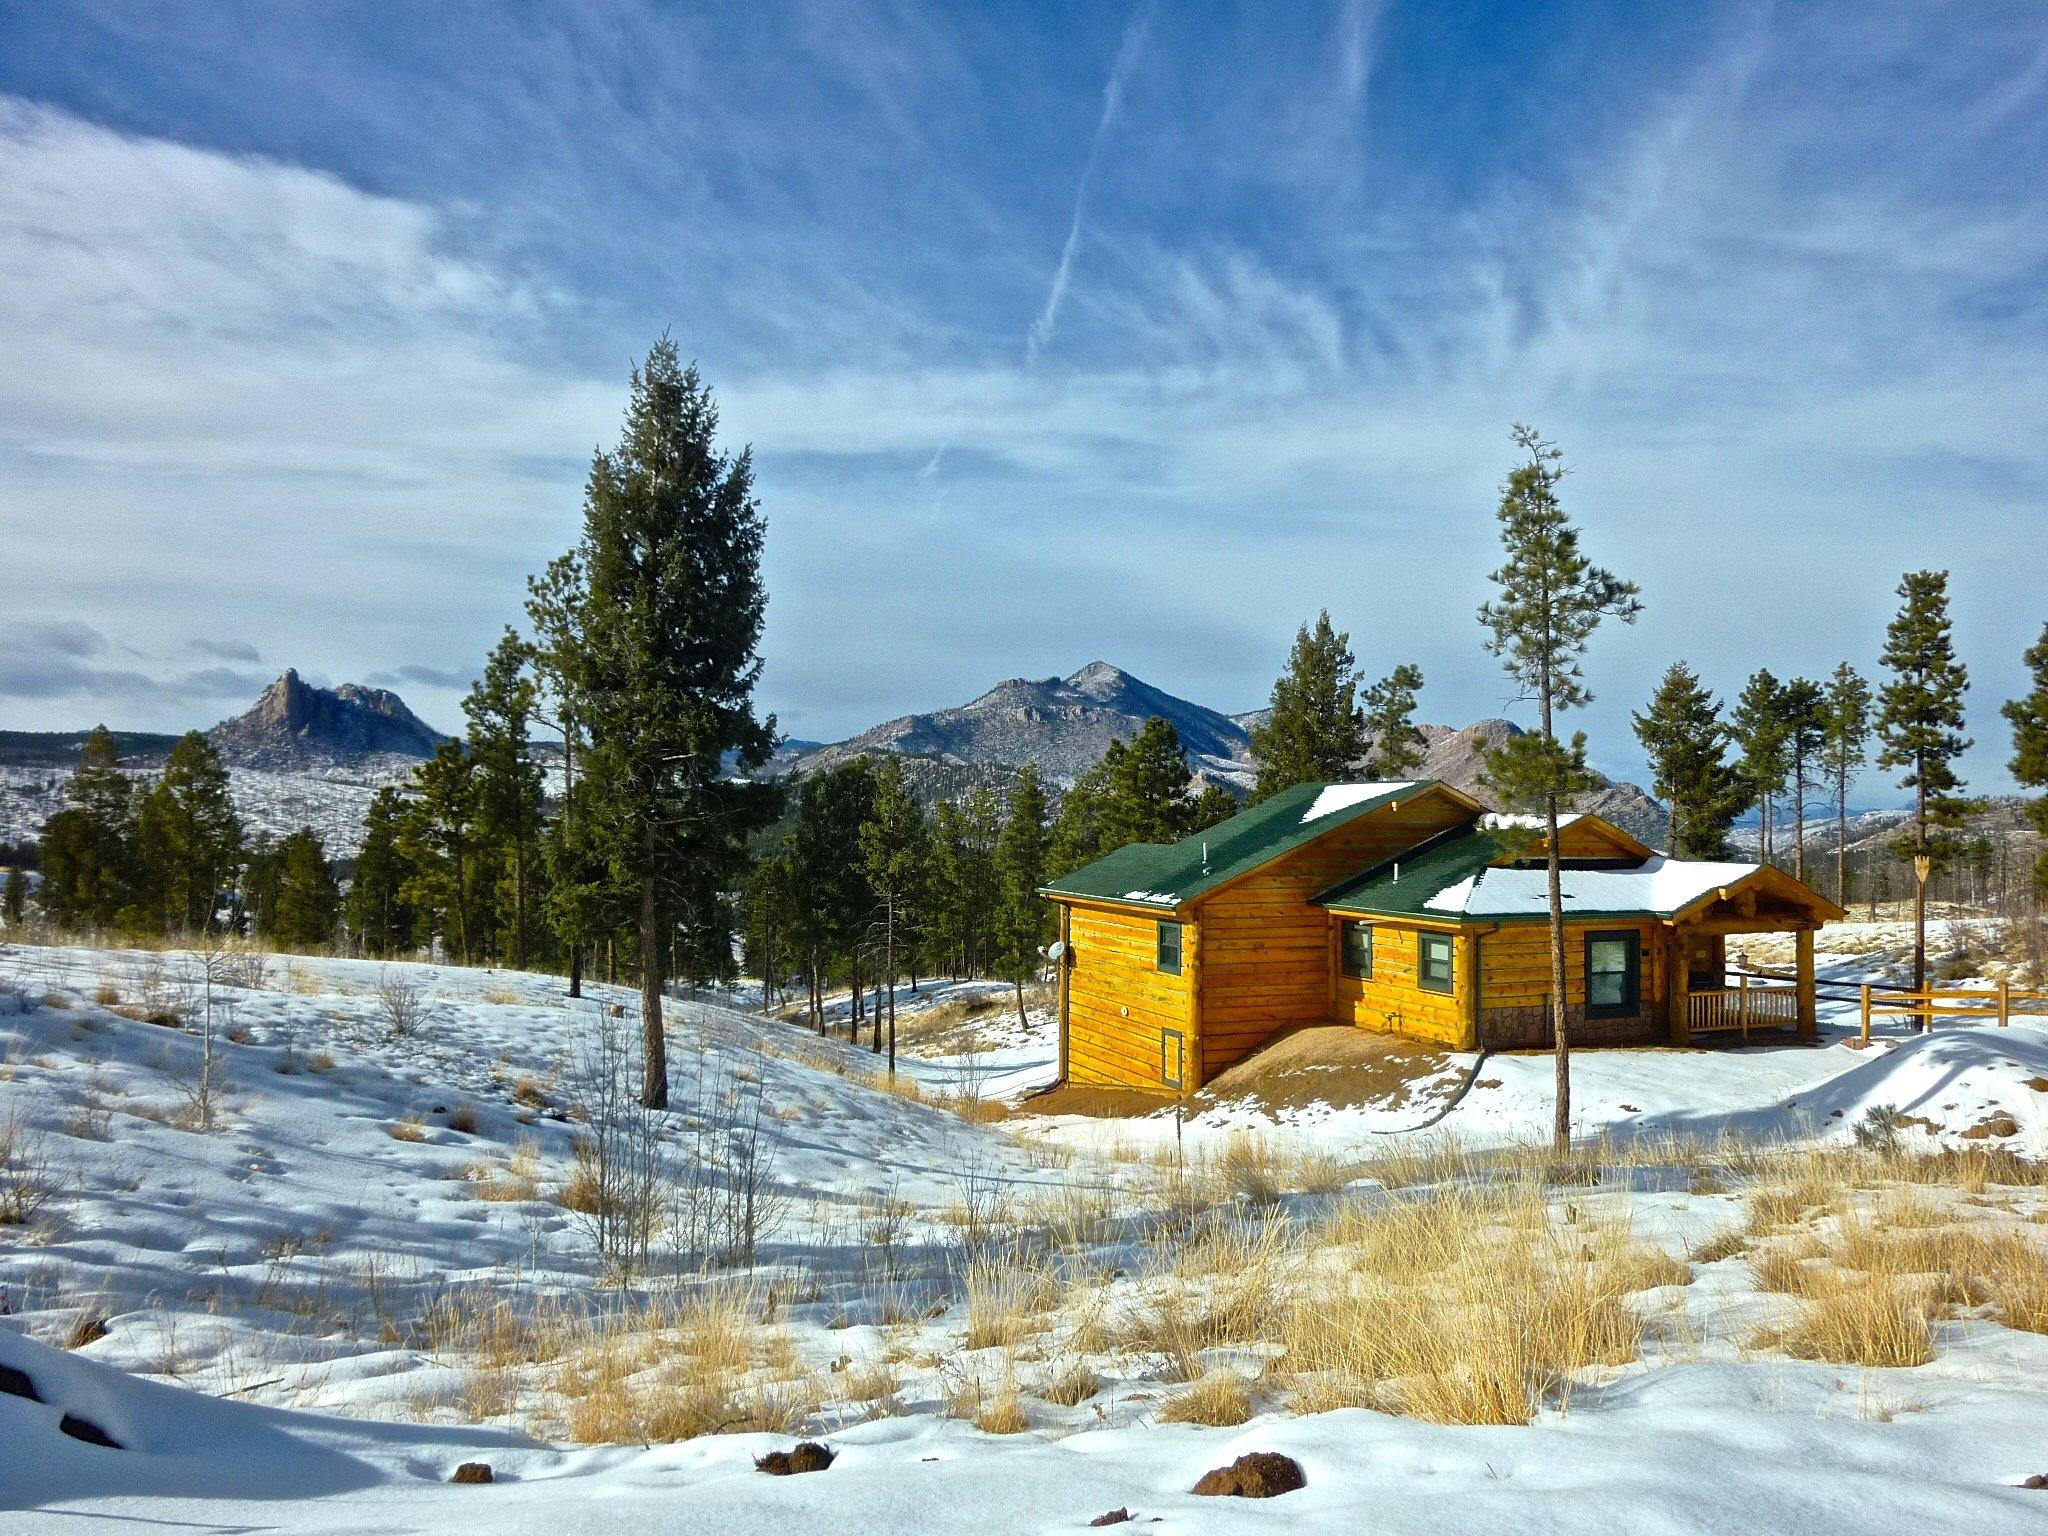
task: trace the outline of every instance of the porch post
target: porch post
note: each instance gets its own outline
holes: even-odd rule
[[[1669,932],[1667,950],[1669,1033],[1670,1043],[1676,1046],[1690,1046],[1689,994],[1689,939],[1684,930],[1674,925]]]
[[[1800,928],[1795,933],[1797,1035],[1803,1042],[1817,1041],[1817,1013],[1815,979],[1814,934],[1812,928]]]

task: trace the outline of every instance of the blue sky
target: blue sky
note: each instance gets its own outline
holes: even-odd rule
[[[0,631],[0,725],[180,727],[229,714],[286,664],[318,679],[388,681],[442,726],[533,570],[573,539],[590,449],[614,436],[629,361],[667,327],[719,391],[728,436],[757,448],[772,598],[763,697],[793,735],[826,737],[1101,657],[1218,708],[1260,705],[1296,626],[1327,605],[1371,673],[1418,661],[1426,718],[1456,723],[1509,708],[1473,615],[1496,559],[1492,516],[1513,420],[1534,421],[1568,450],[1567,498],[1594,556],[1644,587],[1644,621],[1597,637],[1585,724],[1604,767],[1639,771],[1627,715],[1680,656],[1730,694],[1754,666],[1810,675],[1874,661],[1902,569],[1947,566],[1972,677],[1973,781],[2000,788],[2008,743],[1996,713],[2048,611],[2048,15],[2033,5],[1027,5],[80,5],[0,3],[0,445],[0,519],[12,616]]]

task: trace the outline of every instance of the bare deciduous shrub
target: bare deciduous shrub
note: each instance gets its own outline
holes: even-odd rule
[[[673,1105],[675,1155],[667,1166],[666,1247],[678,1273],[729,1265],[752,1266],[761,1247],[787,1220],[791,1196],[775,1177],[781,1140],[777,1120],[758,1075],[743,1068],[714,1066],[708,1056],[688,1080],[687,1098]]]
[[[572,1106],[584,1129],[575,1147],[575,1168],[559,1202],[574,1214],[611,1275],[622,1282],[646,1270],[660,1214],[664,1170],[660,1116],[639,1104],[639,1067],[636,1026],[601,1007],[592,1013],[592,1028],[579,1053],[571,1085]]]
[[[374,994],[376,1015],[385,1039],[391,1041],[411,1040],[422,1034],[430,1023],[433,1010],[425,980],[400,967],[384,966],[379,973]]]
[[[0,1226],[20,1226],[32,1222],[56,1195],[56,1178],[44,1135],[31,1125],[18,1110],[0,1118]]]

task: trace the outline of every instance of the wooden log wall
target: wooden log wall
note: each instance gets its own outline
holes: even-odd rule
[[[1669,1028],[1666,1005],[1670,950],[1668,930],[1653,920],[1590,920],[1566,923],[1566,1000],[1571,1040],[1590,1044],[1666,1038]],[[1482,938],[1482,1026],[1487,1044],[1505,1048],[1539,1048],[1551,1045],[1549,923],[1517,922],[1504,925]],[[1585,937],[1589,932],[1635,932],[1640,941],[1639,1012],[1634,1018],[1585,1018],[1586,974]]]
[[[1373,925],[1373,974],[1369,981],[1338,976],[1336,1018],[1369,1029],[1464,1048],[1469,1036],[1469,975],[1471,942],[1468,936],[1452,933],[1456,985],[1450,994],[1423,989],[1418,980],[1422,928],[1378,920]]]
[[[1341,880],[1470,819],[1470,812],[1449,797],[1430,789],[1367,814],[1200,901],[1195,908],[1202,937],[1201,1069],[1204,1079],[1245,1056],[1286,1027],[1333,1017],[1331,919],[1325,910],[1310,904],[1311,898]]]
[[[1161,973],[1157,967],[1158,916],[1071,904],[1069,930],[1074,960],[1067,981],[1066,1073],[1072,1081],[1170,1092],[1160,1077],[1163,1031],[1180,1031],[1190,1060],[1195,1047],[1190,1004],[1191,961],[1195,957],[1194,924],[1183,925],[1183,970],[1178,976]]]

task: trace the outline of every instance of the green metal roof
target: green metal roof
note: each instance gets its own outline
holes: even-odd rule
[[[1133,843],[1041,887],[1042,894],[1116,902],[1165,910],[1184,905],[1229,880],[1258,867],[1384,805],[1437,786],[1435,779],[1358,785],[1307,783],[1296,785],[1208,829],[1171,844]]]
[[[1427,911],[1426,903],[1441,892],[1489,867],[1506,849],[1501,839],[1486,830],[1470,826],[1454,829],[1345,880],[1312,898],[1314,903],[1339,912],[1390,916],[1429,917],[1435,920],[1455,920],[1460,914]]]

